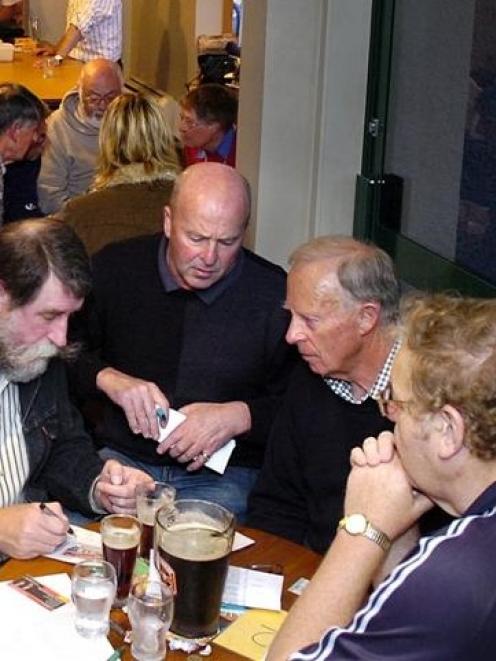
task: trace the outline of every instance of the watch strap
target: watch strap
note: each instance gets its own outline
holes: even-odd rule
[[[372,541],[382,548],[386,552],[388,551],[391,545],[391,541],[387,534],[374,527],[363,514],[354,514],[356,515],[344,516],[339,522],[338,529],[342,529],[352,536],[358,535],[363,536]],[[355,517],[359,517],[362,522],[363,527],[359,530],[353,530],[348,525],[349,521]]]
[[[391,545],[391,540],[385,533],[374,527],[368,522],[365,530],[362,536],[364,536],[377,544],[386,552],[388,551]]]

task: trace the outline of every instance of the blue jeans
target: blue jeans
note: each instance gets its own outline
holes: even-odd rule
[[[237,522],[241,524],[245,522],[248,496],[256,481],[258,474],[258,469],[241,467],[227,467],[223,476],[206,468],[191,472],[180,466],[159,466],[133,459],[118,451],[106,447],[98,452],[102,460],[115,459],[126,465],[140,469],[151,475],[155,481],[165,482],[176,488],[176,498],[190,498],[207,500],[216,503],[225,507],[235,514]]]

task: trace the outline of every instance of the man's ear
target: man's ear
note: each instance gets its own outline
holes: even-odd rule
[[[380,304],[374,301],[370,301],[360,305],[359,317],[358,322],[359,330],[361,335],[366,335],[379,325],[381,308]]]
[[[164,206],[163,224],[164,232],[165,236],[169,239],[171,234],[171,209],[169,205]]]
[[[445,405],[439,413],[441,424],[441,428],[438,437],[438,455],[440,459],[446,460],[450,459],[465,447],[464,443],[465,425],[463,417],[457,409],[450,405]]]

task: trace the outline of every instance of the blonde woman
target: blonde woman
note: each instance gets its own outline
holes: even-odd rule
[[[99,143],[100,152],[97,172],[92,189],[88,194],[74,198],[66,203],[59,215],[74,228],[85,244],[88,251],[91,255],[109,242],[162,231],[163,207],[168,203],[174,180],[180,169],[177,158],[173,134],[159,103],[149,95],[125,93],[113,100],[106,110],[100,130]]]

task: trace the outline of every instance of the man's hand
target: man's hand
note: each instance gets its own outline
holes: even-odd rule
[[[140,470],[120,464],[118,461],[110,459],[105,464],[98,480],[95,485],[94,498],[98,505],[113,513],[119,513],[134,514],[136,510],[136,497],[135,493],[137,484],[148,483],[152,487],[154,482],[153,478],[146,473]]]
[[[394,435],[390,432],[382,432],[377,439],[372,437],[366,439],[361,448],[354,448],[351,454],[352,470],[348,479],[345,502],[345,514],[360,513],[365,515],[373,525],[383,531],[393,540],[398,537],[414,524],[422,514],[433,507],[433,502],[413,488],[397,454],[394,444]]]
[[[41,58],[43,56],[51,56],[55,55],[56,51],[56,47],[54,45],[47,43],[43,43],[35,49],[35,55]],[[43,64],[41,59],[38,61],[36,61],[34,66],[39,68]]]
[[[189,472],[201,468],[211,455],[232,438],[248,431],[251,427],[251,416],[247,405],[243,402],[231,402],[227,403],[194,403],[183,407],[179,410],[188,417],[157,447],[157,453],[162,454],[169,452],[170,456],[182,463],[192,462],[186,467]]]
[[[105,393],[110,399],[124,410],[130,429],[136,434],[141,434],[146,438],[159,439],[159,429],[155,406],[161,407],[166,413],[169,408],[169,402],[163,393],[154,383],[130,376],[113,368],[105,368],[98,373],[96,381],[97,387]]]
[[[58,502],[49,502],[48,507],[61,518],[48,515],[41,510],[38,503],[20,504],[0,509],[0,550],[15,558],[24,559],[31,558],[44,554],[50,553],[60,544],[65,541],[69,522]]]

